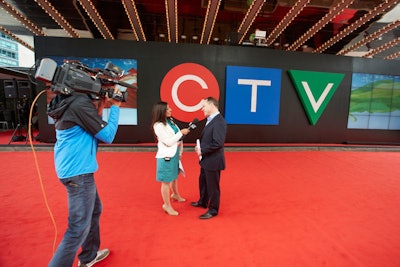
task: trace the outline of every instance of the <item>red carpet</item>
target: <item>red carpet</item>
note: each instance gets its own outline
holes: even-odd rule
[[[182,214],[176,217],[167,216],[161,209],[160,185],[155,181],[155,152],[99,152],[100,171],[95,175],[104,207],[101,224],[102,246],[112,249],[109,258],[95,266],[191,266],[238,266],[317,267],[322,266],[345,267],[400,267],[400,167],[400,152],[363,152],[303,151],[298,152],[227,152],[227,170],[222,173],[221,184],[222,191],[220,215],[207,221],[202,221],[197,218],[205,210],[191,207],[188,202],[198,200],[198,165],[194,152],[185,152],[183,160],[187,178],[179,177],[181,194],[189,200],[185,203],[174,203],[175,208]],[[0,266],[46,266],[53,252],[54,228],[44,203],[32,152],[0,152],[2,185],[0,191],[2,203],[0,207]],[[51,151],[37,153],[48,200],[57,223],[58,234],[57,245],[65,231],[67,211],[66,192],[55,176]]]

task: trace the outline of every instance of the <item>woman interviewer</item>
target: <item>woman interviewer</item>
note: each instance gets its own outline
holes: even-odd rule
[[[183,149],[183,143],[181,140],[183,136],[189,134],[189,129],[186,128],[181,130],[178,127],[173,121],[171,116],[172,111],[166,102],[159,102],[153,106],[153,122],[152,120],[153,129],[158,141],[157,145],[158,149],[156,155],[156,180],[161,182],[161,195],[164,202],[162,206],[163,210],[170,215],[177,216],[179,213],[171,207],[171,198],[179,202],[183,202],[186,200],[181,197],[178,191],[178,185],[177,180],[179,172],[179,162]],[[170,190],[172,190],[172,195],[170,195]]]

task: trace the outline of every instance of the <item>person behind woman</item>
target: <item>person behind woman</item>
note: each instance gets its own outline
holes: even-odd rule
[[[179,213],[171,207],[171,198],[179,202],[183,202],[186,200],[181,197],[178,191],[178,186],[177,179],[179,172],[179,162],[183,149],[183,143],[180,138],[189,133],[189,129],[187,128],[180,130],[171,117],[172,110],[166,102],[159,102],[153,106],[153,121],[152,123],[154,132],[158,140],[156,158],[156,180],[161,182],[161,195],[164,202],[162,207],[164,211],[170,215],[177,216]],[[170,190],[172,190],[172,195],[170,195]]]

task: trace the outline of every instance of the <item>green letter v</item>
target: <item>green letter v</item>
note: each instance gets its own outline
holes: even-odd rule
[[[306,112],[308,118],[311,124],[315,125],[318,120],[328,104],[337,88],[341,82],[345,74],[336,73],[318,72],[305,71],[297,70],[288,70],[289,74],[296,89],[300,99]]]

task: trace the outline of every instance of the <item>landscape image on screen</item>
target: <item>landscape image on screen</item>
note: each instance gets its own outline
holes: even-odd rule
[[[350,129],[372,129],[395,130],[400,130],[400,76],[371,74],[355,73],[352,76],[352,84],[350,100],[350,104],[347,127]]]

